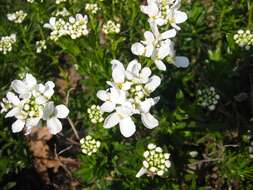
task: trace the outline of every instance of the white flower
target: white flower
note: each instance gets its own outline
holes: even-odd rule
[[[12,45],[16,42],[16,34],[12,34],[9,36],[2,36],[0,40],[0,52],[3,52],[3,54],[7,54],[8,51],[9,53],[12,49]]]
[[[150,113],[150,109],[158,102],[159,98],[149,98],[150,94],[160,85],[161,81],[160,77],[155,75],[151,76],[151,70],[147,67],[141,68],[141,64],[136,60],[131,61],[128,65],[126,69],[121,62],[117,60],[112,60],[112,81],[107,82],[111,87],[107,90],[101,90],[97,92],[98,98],[104,102],[100,107],[102,111],[112,113],[105,119],[104,124],[104,128],[110,128],[118,124],[120,125],[120,129],[123,136],[128,137],[134,134],[136,128],[131,118],[132,115],[137,114],[141,115],[141,119],[145,127],[152,129],[158,126],[158,121]],[[128,124],[129,128],[125,127]]]
[[[44,84],[37,84],[37,80],[30,74],[28,72],[23,80],[14,80],[11,84],[11,90],[7,94],[0,104],[2,108],[0,113],[6,113],[5,118],[14,117],[17,119],[12,125],[12,129],[13,133],[21,132],[24,128],[26,133],[28,135],[33,127],[37,127],[41,124],[42,120],[47,121],[47,125],[51,133],[54,134],[58,133],[61,130],[62,126],[58,118],[64,118],[68,116],[69,110],[63,105],[59,105],[55,107],[53,102],[49,102],[51,98],[54,93],[54,89],[55,85],[52,81],[49,81]]]
[[[170,39],[176,36],[176,30],[172,29],[160,34],[157,28],[154,35],[152,32],[148,31],[145,32],[144,35],[145,40],[140,42],[134,43],[131,48],[133,54],[140,56],[150,57],[154,62],[158,69],[161,70],[165,71],[166,67],[163,61],[166,57],[170,57],[172,61],[170,61],[178,67],[186,67],[190,64],[187,58],[180,57],[176,57],[175,55],[174,44]]]
[[[149,16],[149,21],[152,25],[156,25],[160,26],[167,25],[165,24],[170,23],[172,27],[176,28],[175,29],[179,30],[181,28],[177,25],[186,21],[187,20],[187,16],[186,13],[183,12],[178,10],[180,6],[181,2],[180,0],[173,2],[165,0],[148,0],[147,2],[147,6],[141,6],[141,11]]]
[[[144,157],[143,166],[136,175],[137,179],[138,178],[147,173],[149,176],[153,176],[156,175],[161,176],[170,168],[171,164],[171,163],[169,160],[170,154],[166,153],[163,153],[163,152],[162,148],[158,147],[154,144],[150,143],[147,148],[148,148],[148,150],[144,152],[143,157]]]
[[[202,107],[204,108],[208,108],[211,111],[215,110],[216,106],[217,105],[220,98],[220,97],[219,93],[218,95],[214,87],[208,87],[210,88],[205,88],[197,91],[197,104]]]
[[[122,26],[118,23],[113,22],[115,21],[110,20],[102,26],[102,31],[106,34],[116,34],[120,32],[120,27]]]
[[[55,3],[58,4],[65,2],[67,2],[67,0],[56,0]]]
[[[45,50],[47,48],[46,43],[46,41],[44,40],[39,40],[41,41],[36,41],[36,53],[41,53],[43,49]]]
[[[59,119],[58,118],[62,119],[67,117],[69,113],[69,112],[68,108],[64,105],[60,105],[54,106],[54,103],[52,102],[48,102],[50,103],[47,103],[44,109],[43,116],[43,120],[45,120],[48,128],[51,134],[55,134],[59,133],[62,129],[62,125]]]
[[[113,113],[108,116],[105,120],[104,124],[104,128],[109,128],[113,127],[118,124],[119,124],[120,128],[120,131],[123,136],[128,138],[134,134],[136,130],[136,127],[134,123],[131,118],[131,117],[133,114],[132,109],[126,106],[119,106],[121,107],[116,107],[116,112]]]
[[[57,41],[60,37],[68,35],[73,39],[76,39],[82,36],[86,36],[88,33],[87,22],[88,24],[88,18],[85,14],[84,16],[81,14],[76,14],[75,17],[72,16],[68,18],[68,22],[65,21],[61,18],[57,20],[55,17],[51,17],[49,21],[49,23],[44,24],[44,27],[47,28],[51,29],[52,31],[50,34],[50,39]]]
[[[85,7],[85,9],[86,11],[91,13],[92,14],[96,14],[99,9],[98,5],[95,3],[87,3]]]
[[[89,156],[90,156],[95,153],[96,153],[100,146],[101,146],[101,142],[95,139],[89,135],[87,136],[84,138],[83,138],[80,140],[81,148],[82,153],[87,154]]]
[[[34,76],[30,74],[26,74],[25,78],[22,80],[14,80],[11,84],[11,88],[18,94],[20,98],[25,99],[30,98],[36,85],[37,85],[37,81]]]
[[[65,17],[70,15],[70,13],[65,7],[60,10],[56,10],[53,14],[54,15],[57,17],[57,16],[61,16]]]
[[[96,105],[92,105],[91,107],[87,109],[87,111],[89,115],[89,117],[92,123],[97,124],[95,123],[100,123],[104,121],[103,114],[103,110],[102,112],[100,106]]]
[[[236,43],[237,44],[241,47],[247,49],[245,50],[249,50],[252,45],[253,47],[253,32],[252,34],[250,30],[243,31],[245,30],[238,30],[236,34],[234,35],[234,39]]]
[[[112,87],[108,90],[107,91],[103,90],[101,90],[97,92],[97,97],[101,100],[105,102],[100,106],[100,108],[101,110],[105,112],[111,112],[115,109],[117,104],[124,104],[126,100],[126,92],[122,90],[118,89]]]
[[[13,22],[16,23],[22,23],[26,16],[27,16],[27,12],[26,14],[23,10],[19,10],[19,11],[14,12],[16,13],[11,13],[7,14],[7,16],[8,20]]]
[[[87,22],[88,24],[88,19],[87,15],[76,14],[76,16],[74,17],[69,17],[69,26],[68,24],[69,28],[68,30],[69,34],[67,35],[70,35],[72,39],[74,39],[78,38],[82,36],[86,36],[88,33]]]

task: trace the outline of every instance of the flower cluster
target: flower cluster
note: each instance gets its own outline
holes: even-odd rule
[[[158,175],[159,176],[163,176],[164,174],[171,165],[171,163],[169,159],[170,155],[169,153],[163,153],[163,152],[162,148],[159,147],[154,144],[149,144],[148,146],[148,150],[144,152],[143,156],[144,156],[143,166],[136,175],[136,177],[140,177],[146,173],[150,176]]]
[[[70,13],[64,6],[64,8],[56,10],[53,14],[53,15],[57,17],[60,16],[65,17],[70,15]]]
[[[41,41],[36,41],[36,53],[41,53],[43,49],[46,49],[47,48],[46,43],[46,41],[44,40],[39,40]]]
[[[68,35],[73,39],[76,39],[82,36],[84,36],[88,35],[88,27],[87,29],[88,18],[85,14],[84,16],[81,14],[76,14],[76,16],[74,17],[72,16],[68,18],[68,21],[65,21],[65,20],[61,18],[57,19],[56,17],[51,17],[49,21],[49,23],[44,24],[44,27],[47,28],[51,29],[52,31],[50,34],[50,39],[57,41],[60,37]]]
[[[181,67],[185,68],[189,65],[189,61],[186,57],[180,56],[175,56],[174,42],[170,39],[176,36],[177,32],[181,28],[177,25],[187,21],[187,15],[183,12],[178,10],[180,6],[181,1],[177,0],[178,1],[170,0],[148,0],[146,5],[141,6],[141,11],[149,16],[148,20],[152,31],[145,31],[144,36],[145,40],[133,44],[131,48],[133,54],[146,57],[151,58],[158,69],[165,71],[166,67],[163,60],[164,60],[177,66],[177,67]],[[160,32],[158,27],[160,26],[169,25],[173,28],[166,31]]]
[[[115,21],[110,20],[106,22],[102,27],[102,31],[106,34],[116,34],[120,32],[121,25],[118,23],[113,22]]]
[[[103,111],[101,111],[100,107],[97,105],[92,105],[91,107],[87,109],[87,111],[89,115],[89,117],[91,121],[93,124],[100,123],[104,121],[103,115]]]
[[[159,97],[153,98],[150,97],[151,93],[160,85],[161,81],[160,77],[152,74],[150,68],[147,67],[141,68],[141,64],[136,60],[131,61],[125,69],[122,63],[117,60],[114,60],[111,62],[112,66],[112,81],[108,81],[107,83],[110,87],[106,90],[101,90],[97,92],[97,97],[104,102],[100,107],[103,112],[111,113],[105,120],[104,124],[104,128],[110,128],[118,124],[119,124],[121,134],[125,137],[129,137],[133,135],[136,131],[136,127],[131,117],[136,114],[141,115],[141,120],[145,127],[152,129],[158,126],[158,121],[150,113],[151,107],[155,105],[159,99]]]
[[[85,10],[90,13],[92,14],[96,14],[99,9],[98,5],[95,3],[87,3],[85,7]]]
[[[66,0],[56,0],[55,3],[58,4],[68,1]]]
[[[32,127],[39,127],[42,123],[42,121],[45,121],[50,133],[55,134],[59,133],[62,129],[62,124],[58,118],[67,118],[69,111],[66,106],[62,105],[55,106],[53,101],[50,100],[54,93],[54,89],[55,85],[52,81],[49,81],[44,84],[40,83],[38,84],[36,79],[30,74],[26,74],[24,79],[20,80],[14,80],[11,84],[10,91],[7,92],[6,98],[3,98],[1,105],[1,113],[6,113],[5,118],[15,117],[16,121],[12,125],[12,132],[14,133],[21,132],[24,128],[27,135],[31,132]]]
[[[7,16],[8,20],[13,22],[16,23],[22,23],[26,16],[27,16],[27,12],[26,14],[23,10],[19,10],[19,11],[14,12],[16,13],[11,13],[7,14]]]
[[[3,52],[3,54],[7,54],[6,53],[11,51],[12,50],[12,46],[16,41],[16,34],[12,34],[9,36],[2,36],[0,40],[0,52]]]
[[[197,93],[198,96],[197,101],[198,105],[200,105],[202,107],[207,108],[211,111],[215,110],[216,106],[217,105],[220,98],[220,97],[219,93],[218,95],[214,87],[209,87],[211,88],[207,88],[200,90],[198,90]]]
[[[90,156],[95,153],[96,153],[100,146],[101,146],[101,142],[97,140],[96,140],[89,135],[87,136],[86,137],[81,139],[80,142],[81,146],[81,150],[83,153],[88,155],[89,156]]]
[[[249,50],[252,45],[253,47],[253,32],[252,34],[250,30],[243,31],[245,30],[238,30],[236,34],[234,35],[234,39],[237,44],[241,47],[247,49],[245,50]]]

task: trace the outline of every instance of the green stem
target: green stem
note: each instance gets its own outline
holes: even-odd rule
[[[248,3],[248,28],[249,30],[252,24],[253,10],[253,5],[251,5],[250,1],[252,0],[248,0],[247,5]]]

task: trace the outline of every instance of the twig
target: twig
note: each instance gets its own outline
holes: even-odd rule
[[[72,120],[68,117],[67,119],[75,135],[78,140],[80,139],[80,138],[74,124]],[[74,88],[70,88],[67,92],[67,94],[65,103],[68,107],[70,93],[73,89],[74,91]]]
[[[67,119],[75,135],[78,140],[80,140],[80,138],[76,129],[74,125],[72,120],[68,117]]]
[[[60,155],[65,152],[69,150],[74,146],[72,145],[70,145],[70,146],[64,149],[57,153],[59,155]]]

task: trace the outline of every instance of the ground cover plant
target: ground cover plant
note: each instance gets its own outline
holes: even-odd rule
[[[144,189],[179,190],[214,189],[220,190],[241,189],[249,190],[253,188],[253,72],[252,68],[253,52],[253,2],[247,0],[139,0],[0,0],[0,98],[0,184],[3,190],[23,189],[27,190],[66,189],[96,190],[119,189],[140,190]]]

